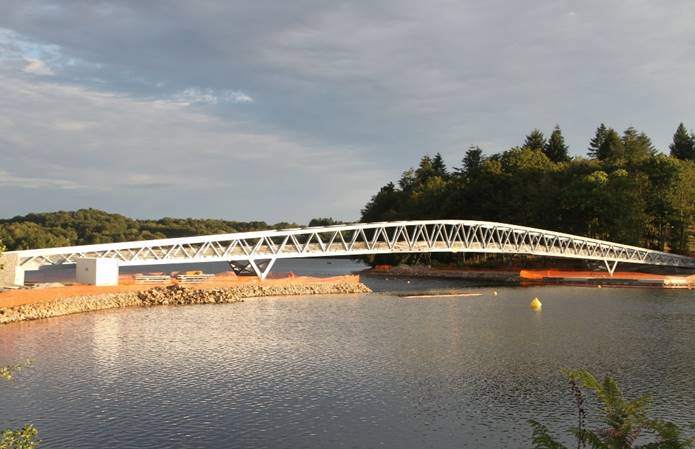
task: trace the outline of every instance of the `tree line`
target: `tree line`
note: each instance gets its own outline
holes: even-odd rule
[[[361,211],[362,222],[416,219],[464,219],[496,221],[541,228],[656,249],[684,253],[695,251],[695,135],[682,124],[678,126],[667,154],[659,152],[645,133],[631,127],[621,133],[602,123],[588,143],[585,156],[570,157],[560,126],[555,126],[548,139],[538,128],[528,134],[522,144],[496,154],[485,155],[480,147],[472,146],[464,153],[459,167],[448,169],[440,153],[423,156],[416,168],[404,171],[397,183],[389,182],[376,193]]]
[[[251,231],[297,227],[294,223],[278,223],[271,225],[261,221],[253,221],[245,222],[216,219],[164,218],[156,220],[134,219],[121,215],[90,208],[73,211],[63,211],[44,213],[33,213],[8,219],[0,219],[0,240],[8,250],[15,250],[129,241]]]

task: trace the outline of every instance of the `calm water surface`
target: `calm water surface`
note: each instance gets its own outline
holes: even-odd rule
[[[0,385],[0,428],[31,421],[39,427],[45,448],[378,448],[529,448],[530,434],[526,420],[536,417],[558,431],[574,424],[572,399],[558,370],[562,367],[584,367],[619,378],[630,395],[654,392],[657,414],[684,424],[695,422],[695,294],[691,291],[559,287],[517,288],[480,288],[457,286],[483,295],[463,298],[403,299],[391,294],[259,299],[231,305],[165,307],[98,312],[0,327],[0,364],[31,358],[35,365],[12,383]],[[543,312],[534,314],[527,306],[534,295],[544,302]]]

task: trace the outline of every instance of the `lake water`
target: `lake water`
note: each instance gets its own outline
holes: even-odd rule
[[[44,448],[502,448],[530,447],[529,418],[537,418],[558,432],[575,424],[573,400],[559,371],[563,367],[586,368],[618,378],[629,396],[653,392],[656,414],[683,424],[695,423],[695,291],[682,290],[552,287],[479,288],[450,281],[371,279],[367,281],[381,291],[419,290],[452,288],[481,296],[408,300],[392,293],[365,295],[257,299],[238,304],[166,307],[107,311],[0,326],[0,365],[31,358],[34,365],[11,383],[0,384],[0,428],[32,422],[39,428]],[[545,304],[541,313],[530,311],[529,302],[536,295]]]

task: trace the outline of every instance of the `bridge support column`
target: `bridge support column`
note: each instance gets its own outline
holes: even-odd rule
[[[24,286],[24,270],[22,266],[20,266],[19,256],[16,254],[2,254],[0,257],[0,286]]]
[[[250,274],[254,274],[262,280],[265,280],[271,269],[276,259],[272,258],[270,259],[265,259],[234,261],[230,261],[229,264],[232,269],[237,275]]]
[[[265,280],[273,265],[276,259],[274,257],[273,259],[261,260],[254,260],[252,259],[249,261],[254,270],[256,274],[261,280]]]
[[[619,261],[614,261],[612,264],[612,266],[608,260],[604,260],[605,265],[610,275],[610,277],[613,277],[613,275],[617,266],[618,262]]]
[[[119,277],[119,268],[117,259],[105,258],[80,258],[76,260],[76,279],[78,283],[101,286],[109,286],[118,285]]]

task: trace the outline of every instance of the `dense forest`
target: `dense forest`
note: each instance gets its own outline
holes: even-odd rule
[[[621,133],[601,123],[588,144],[586,157],[570,157],[560,127],[556,126],[547,139],[540,130],[533,130],[521,145],[503,152],[486,156],[478,146],[471,147],[463,155],[460,166],[449,170],[440,154],[422,157],[417,168],[405,171],[396,184],[389,182],[363,207],[361,219],[365,222],[410,219],[433,219],[442,218],[498,221],[559,231],[680,253],[695,252],[693,235],[695,220],[695,135],[682,124],[677,128],[667,154],[658,152],[646,134],[631,127]]]
[[[103,243],[209,234],[239,232],[296,227],[294,223],[279,223],[271,225],[261,221],[242,222],[213,219],[173,218],[164,218],[156,220],[139,220],[94,209],[82,209],[75,211],[64,211],[45,213],[34,213],[0,221],[0,241],[10,250]]]

